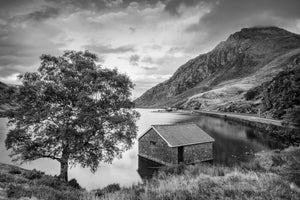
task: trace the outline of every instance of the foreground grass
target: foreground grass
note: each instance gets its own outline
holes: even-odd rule
[[[168,200],[229,199],[273,199],[300,199],[300,189],[296,186],[300,184],[300,147],[291,147],[281,151],[274,151],[258,153],[254,160],[248,163],[244,163],[239,166],[231,167],[218,166],[206,164],[190,166],[182,166],[164,168],[160,171],[151,179],[142,184],[134,185],[130,187],[121,187],[117,184],[113,184],[101,189],[90,192],[81,189],[77,182],[73,180],[68,183],[62,183],[55,177],[49,176],[37,171],[31,171],[7,165],[0,164],[0,187],[5,189],[9,198],[19,199],[21,197],[35,197],[36,199],[53,200],[65,199],[68,200],[98,200],[102,199],[107,200]]]
[[[78,200],[83,198],[83,191],[75,179],[70,180],[69,183],[64,183],[59,180],[58,177],[54,177],[49,175],[46,175],[42,172],[35,170],[27,170],[14,166],[0,163],[0,188],[2,191],[6,191],[6,195],[0,195],[0,199],[3,198],[18,199],[22,197],[29,197],[27,198],[35,197],[36,199],[53,200],[65,199],[68,200]]]
[[[183,166],[167,168],[162,170],[150,180],[142,184],[127,188],[123,188],[105,193],[105,190],[100,190],[100,197],[97,199],[114,200],[173,200],[224,199],[296,199],[300,198],[299,188],[295,185],[300,183],[300,148],[292,147],[281,151],[277,151],[265,152],[258,154],[256,158],[251,162],[242,164],[241,166],[230,167],[207,165]]]

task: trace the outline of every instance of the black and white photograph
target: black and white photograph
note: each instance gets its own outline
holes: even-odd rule
[[[216,200],[300,200],[300,0],[0,0],[0,200]]]

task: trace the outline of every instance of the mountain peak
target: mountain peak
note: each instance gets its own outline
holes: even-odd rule
[[[260,26],[256,26],[258,27],[244,28],[243,28],[239,31],[229,36],[228,40],[235,40],[254,39],[261,39],[277,37],[282,37],[286,36],[295,35],[295,34],[281,28],[280,28],[273,26],[265,26],[267,27]]]

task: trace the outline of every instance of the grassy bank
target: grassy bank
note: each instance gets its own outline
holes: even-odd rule
[[[262,152],[256,155],[255,159],[247,163],[232,167],[218,166],[207,164],[188,166],[181,166],[164,168],[160,171],[150,180],[146,181],[142,184],[134,185],[130,187],[121,187],[117,184],[113,184],[101,189],[90,192],[87,192],[79,187],[74,180],[68,183],[62,183],[55,177],[46,175],[42,172],[25,170],[11,165],[0,164],[0,187],[6,191],[8,197],[17,199],[21,197],[35,197],[38,199],[53,200],[60,199],[70,199],[97,200],[101,199],[110,200],[165,200],[222,199],[299,199],[300,195],[300,190],[298,187],[300,184],[300,147],[291,147],[281,151],[278,150],[266,152]]]
[[[34,170],[26,170],[19,167],[14,166],[0,163],[0,190],[2,191],[0,194],[0,200],[9,198],[12,199],[18,199],[22,197],[27,197],[29,198],[34,197],[38,199],[51,200],[77,200],[82,199],[85,191],[81,189],[79,185],[75,179],[70,180],[69,183],[64,183],[59,180],[58,177],[54,176],[47,175],[40,171]]]
[[[300,185],[300,147],[291,147],[282,151],[263,152],[257,155],[253,161],[233,167],[229,167],[209,165],[182,166],[176,167],[166,168],[162,170],[152,179],[142,184],[126,188],[118,188],[114,191],[110,191],[105,193],[105,189],[100,191],[100,195],[99,199],[114,200],[137,200],[141,199],[146,200],[170,200],[175,199],[179,200],[208,199],[271,199],[299,199],[300,195],[296,184]]]

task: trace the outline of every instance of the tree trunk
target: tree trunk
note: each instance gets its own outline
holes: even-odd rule
[[[61,166],[60,171],[60,176],[61,180],[66,181],[64,182],[68,182],[68,166],[69,154],[67,150],[65,148],[62,153],[62,157],[60,163]]]

